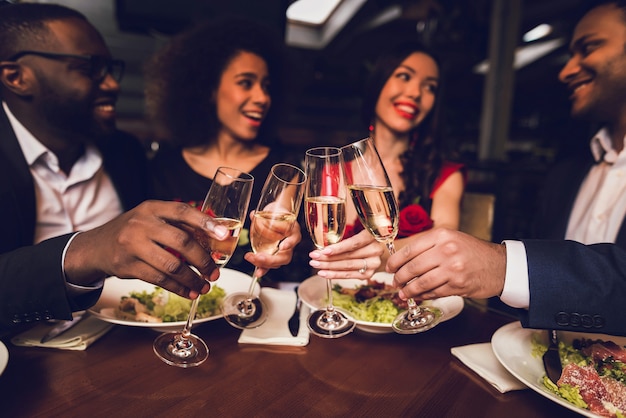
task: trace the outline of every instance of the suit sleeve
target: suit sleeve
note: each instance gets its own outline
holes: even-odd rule
[[[626,325],[623,306],[626,299],[626,251],[613,244],[604,244],[584,245],[574,241],[524,240],[527,253],[530,295],[529,311],[522,313],[522,325],[531,328],[551,328],[571,331],[626,335]]]
[[[101,294],[101,289],[86,294],[76,298],[68,298],[61,263],[63,249],[73,234],[69,234],[53,238],[32,246],[23,247],[0,255],[0,330],[32,322],[48,319],[71,319],[73,311],[85,309],[93,305]]]

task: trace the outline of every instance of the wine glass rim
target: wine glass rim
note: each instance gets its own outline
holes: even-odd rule
[[[318,147],[314,147],[307,150],[305,154],[312,157],[317,157],[338,156],[342,154],[341,148],[332,146],[322,146]]]
[[[271,169],[271,173],[285,183],[291,185],[301,185],[305,183],[307,178],[307,176],[305,172],[300,168],[294,165],[286,163],[278,163],[273,165]],[[300,181],[292,181],[286,180],[276,174],[275,171],[279,166],[283,166],[292,168],[299,172],[301,175],[302,180]]]
[[[370,143],[375,146],[373,142],[373,139],[369,136],[353,142],[347,145],[341,147],[342,152],[345,149],[352,147],[359,147],[360,144],[365,143]]]
[[[254,177],[250,174],[239,169],[231,167],[225,166],[219,166],[214,176],[214,180],[216,178],[219,171],[234,181],[243,181],[248,182],[254,180]]]

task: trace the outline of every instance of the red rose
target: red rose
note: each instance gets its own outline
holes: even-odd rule
[[[399,227],[398,238],[404,238],[429,229],[433,227],[433,222],[425,210],[418,204],[411,204],[401,210],[399,218]]]
[[[343,235],[343,239],[346,239],[351,237],[357,234],[363,230],[364,228],[362,224],[359,220],[356,220],[354,224],[348,225],[346,227]]]

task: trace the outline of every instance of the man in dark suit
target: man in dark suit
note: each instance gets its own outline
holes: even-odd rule
[[[219,273],[209,254],[193,237],[189,230],[200,229],[218,238],[226,236],[226,231],[212,222],[211,218],[185,204],[172,202],[144,201],[149,191],[145,155],[136,139],[115,130],[115,109],[123,63],[113,60],[100,34],[80,13],[58,5],[25,3],[1,7],[0,16],[0,202],[0,328],[46,319],[71,319],[71,312],[92,306],[100,295],[104,278],[111,275],[145,280],[187,297],[194,298],[209,291],[208,281],[217,279]],[[164,248],[174,249],[201,272],[201,277]]]
[[[556,329],[626,335],[623,306],[626,295],[626,225],[623,221],[626,213],[626,154],[623,150],[626,130],[626,1],[601,1],[587,11],[577,25],[570,44],[572,55],[558,77],[571,90],[572,116],[601,123],[603,127],[591,141],[592,158],[579,156],[558,166],[548,179],[542,209],[538,214],[537,233],[546,240],[506,241],[502,244],[484,242],[460,232],[437,229],[424,233],[420,238],[389,258],[386,271],[395,273],[395,283],[401,288],[401,297],[428,299],[451,295],[484,298],[497,296],[508,305],[520,309],[522,323],[525,327]]]
[[[558,239],[570,239],[587,244],[603,242],[614,242],[626,249],[626,223],[622,221],[626,215],[626,155],[623,151],[626,129],[626,2],[614,1],[600,1],[585,13],[576,26],[570,44],[571,57],[559,74],[559,78],[567,87],[570,92],[572,117],[597,123],[602,127],[591,140],[591,152],[569,158],[556,165],[546,179],[538,213],[536,215],[535,236],[539,238]]]
[[[400,297],[405,298],[412,297],[425,300],[454,295],[477,298],[487,298],[497,296],[506,304],[518,309],[522,326],[540,329],[556,329],[626,335],[626,323],[624,323],[623,304],[626,297],[626,251],[614,244],[603,244],[585,245],[574,241],[562,240],[536,240],[506,241],[502,244],[490,243],[458,231],[436,228],[422,234],[409,245],[390,257],[386,265],[386,271],[394,273],[394,284],[401,288]],[[527,273],[527,282],[511,279],[522,273]]]

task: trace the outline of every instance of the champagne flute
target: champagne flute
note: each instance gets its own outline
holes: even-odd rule
[[[308,231],[316,248],[321,249],[328,245],[339,242],[342,238],[346,224],[345,204],[346,200],[346,191],[343,173],[341,167],[341,149],[334,147],[318,147],[307,150],[305,160],[307,178],[305,190],[305,218]],[[332,290],[332,280],[327,278],[327,305],[325,309],[312,312],[308,319],[308,326],[312,333],[323,338],[337,338],[351,333],[356,324],[341,312],[336,310],[333,305]]]
[[[289,235],[297,218],[301,203],[306,175],[301,169],[289,164],[280,163],[273,166],[266,180],[256,209],[253,216],[250,229],[250,240],[252,248],[255,253],[263,253],[272,255],[276,253],[282,240]],[[222,311],[225,318],[232,326],[242,329],[255,328],[263,324],[267,318],[267,308],[260,298],[254,296],[254,290],[262,275],[258,267],[255,268],[252,282],[247,293],[234,293],[225,298],[222,305]]]
[[[219,268],[224,266],[236,249],[239,235],[243,225],[247,212],[253,184],[253,176],[233,168],[225,167],[219,167],[203,203],[202,211],[214,218],[217,223],[226,227],[229,232],[228,237],[223,240],[214,239],[200,231],[195,231],[195,238],[209,251],[214,261]],[[154,340],[153,347],[155,354],[167,364],[184,368],[198,366],[208,358],[208,347],[202,339],[195,335],[191,334],[192,323],[195,318],[199,297],[192,301],[188,318],[182,332],[163,333]]]
[[[399,217],[397,201],[386,171],[372,139],[368,137],[341,148],[344,173],[350,194],[359,218],[363,225],[374,237],[377,241],[385,244],[390,254],[395,253],[394,241],[398,232]],[[395,332],[402,334],[411,334],[425,331],[437,325],[442,317],[442,312],[437,308],[418,305],[413,298],[408,298],[408,310],[399,314],[392,323],[392,327]]]

